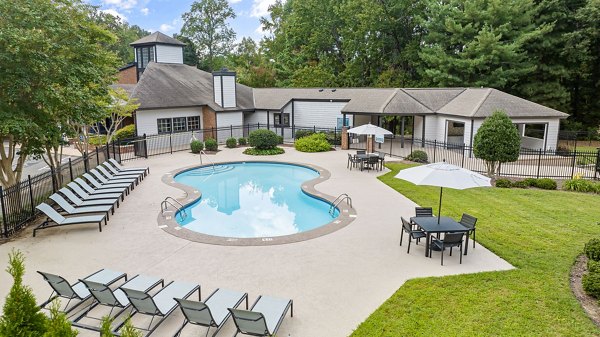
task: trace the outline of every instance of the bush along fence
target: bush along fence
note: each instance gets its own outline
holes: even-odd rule
[[[529,149],[522,148],[520,152],[519,159],[515,162],[505,163],[500,166],[498,175],[508,177],[522,177],[564,179],[571,179],[575,177],[596,180],[600,179],[600,150],[580,151],[574,151],[561,149],[557,150]],[[481,173],[487,173],[484,161],[474,157],[472,147],[465,144],[457,144],[406,137],[386,137],[384,144],[375,144],[375,150],[385,153],[393,157],[406,159],[411,157],[413,151],[423,151],[426,155],[425,162],[438,162],[444,160],[449,163]],[[365,137],[352,137],[349,142],[351,149],[366,149]]]
[[[89,154],[69,161],[56,168],[51,168],[47,171],[38,175],[32,176],[30,175],[19,183],[15,185],[5,188],[0,187],[0,208],[1,212],[0,217],[1,224],[0,229],[0,234],[5,237],[9,237],[24,227],[28,221],[33,220],[37,214],[36,206],[47,199],[50,195],[78,177],[99,165],[112,156],[107,146],[102,146],[89,153]]]

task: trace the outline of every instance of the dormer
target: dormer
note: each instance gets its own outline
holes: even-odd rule
[[[233,108],[237,106],[236,87],[236,73],[223,68],[221,70],[213,72],[213,84],[214,100],[217,104],[223,108]]]
[[[156,32],[130,44],[135,50],[134,54],[137,67],[138,79],[150,62],[183,64],[183,51],[184,43],[174,38],[168,36],[160,32]]]

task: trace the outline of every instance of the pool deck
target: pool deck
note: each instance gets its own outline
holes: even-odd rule
[[[329,179],[315,186],[316,190],[335,196],[347,192],[352,198],[357,218],[347,226],[327,235],[301,242],[269,246],[224,246],[194,242],[171,235],[158,227],[157,219],[161,201],[167,196],[184,197],[183,191],[161,182],[166,173],[199,163],[199,156],[184,152],[127,162],[125,166],[150,166],[152,172],[124,201],[100,234],[95,225],[78,225],[41,231],[32,239],[30,228],[18,238],[0,246],[0,266],[5,269],[8,253],[16,247],[27,255],[25,283],[31,286],[40,304],[52,293],[49,287],[35,271],[39,270],[59,274],[72,281],[103,268],[126,272],[130,275],[143,274],[161,277],[168,281],[174,280],[197,283],[202,286],[203,299],[218,287],[248,292],[251,305],[259,294],[294,299],[294,317],[285,319],[277,335],[301,337],[347,336],[407,280],[413,278],[513,269],[511,265],[481,246],[470,249],[461,266],[456,255],[446,258],[441,267],[438,252],[430,259],[424,257],[424,244],[412,245],[410,254],[406,254],[406,237],[402,247],[398,247],[401,225],[399,216],[410,217],[414,212],[414,203],[375,178],[383,172],[352,170],[346,168],[348,150],[313,154],[301,153],[286,147],[286,154],[264,158],[268,160],[315,164],[332,172]],[[212,162],[264,159],[241,154],[243,149],[225,149],[208,157]],[[152,336],[171,336],[183,321],[183,315],[177,309]],[[11,284],[9,277],[3,270],[0,274],[0,306],[2,304]],[[196,336],[205,333],[206,329],[191,325],[181,336]],[[235,329],[230,320],[218,336],[231,336]],[[99,336],[84,330],[79,336]],[[135,319],[136,326],[148,321]]]

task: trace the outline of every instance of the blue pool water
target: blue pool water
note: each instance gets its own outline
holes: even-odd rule
[[[215,165],[214,172],[212,167],[203,167],[187,171],[175,176],[175,181],[191,186],[201,191],[202,195],[201,199],[185,208],[188,217],[183,218],[181,211],[176,218],[180,225],[190,230],[210,235],[237,238],[272,237],[293,234],[313,229],[331,222],[339,215],[337,209],[333,216],[329,213],[329,203],[309,196],[300,189],[304,182],[318,177],[319,173],[314,170],[296,165],[272,163],[232,163],[228,164]]]

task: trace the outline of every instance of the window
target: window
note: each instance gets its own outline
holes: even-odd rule
[[[544,139],[546,124],[524,124],[524,136],[527,137],[539,139]]]
[[[290,114],[288,113],[274,113],[274,125],[278,127],[289,127],[290,125]]]
[[[188,117],[187,120],[187,125],[188,131],[200,130],[200,117],[198,116],[194,116],[192,117]]]
[[[179,117],[177,118],[173,118],[173,132],[179,132],[186,131],[186,117]]]
[[[136,49],[137,55],[138,68],[142,68],[142,69],[147,67],[148,63],[154,61],[154,48],[153,46],[150,46],[146,47],[139,47]]]
[[[169,118],[163,118],[161,119],[157,119],[158,132],[159,134],[166,133],[170,133],[172,129],[172,125],[171,124],[172,120]]]

